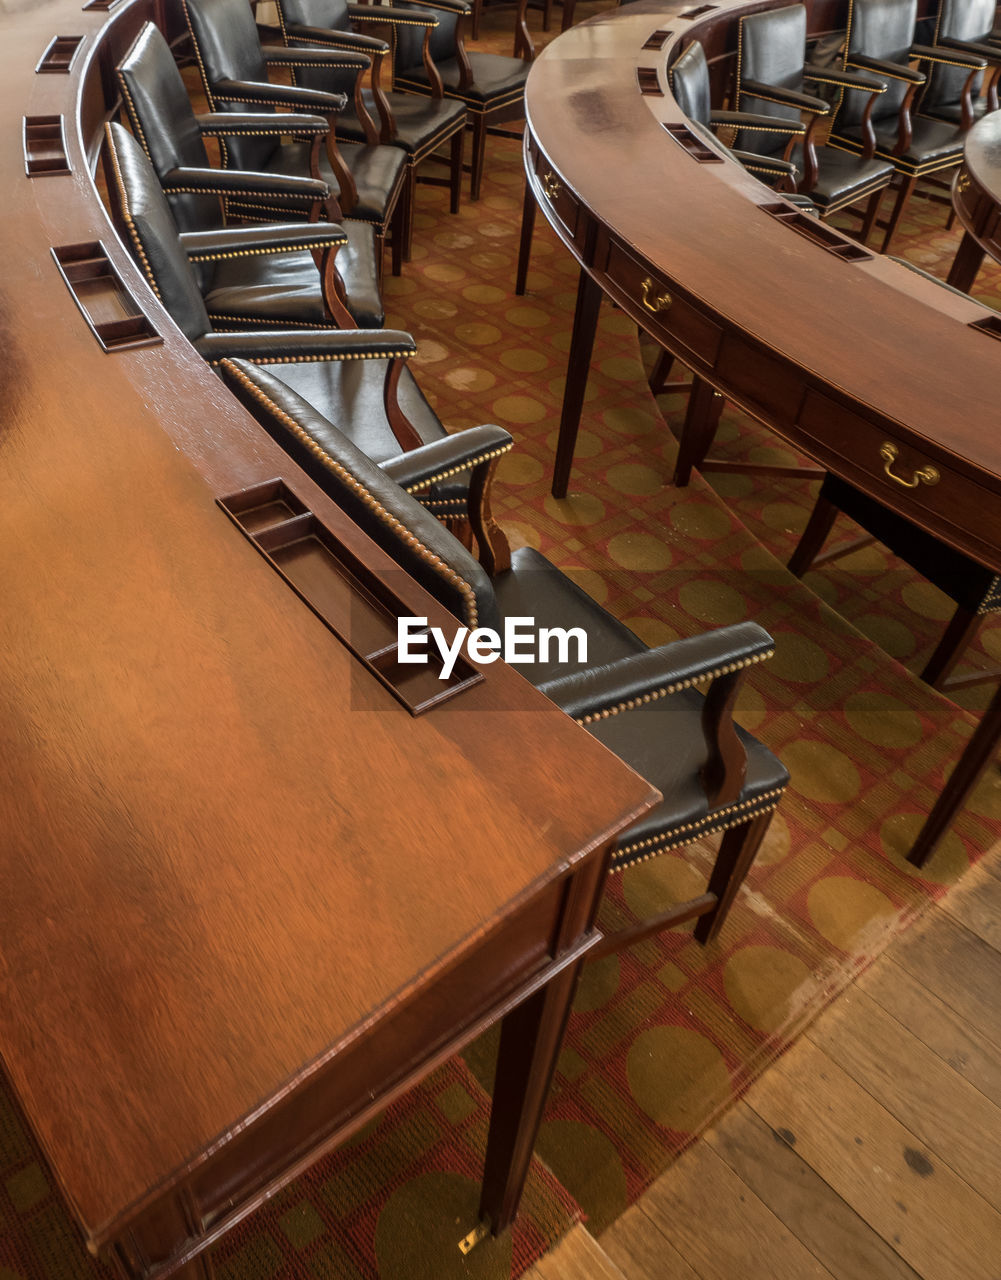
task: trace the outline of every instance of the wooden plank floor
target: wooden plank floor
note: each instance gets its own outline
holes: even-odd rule
[[[1001,1280],[1001,848],[994,851],[917,926],[898,940],[679,1162],[595,1243],[581,1227],[528,1274],[528,1280],[790,1280]]]

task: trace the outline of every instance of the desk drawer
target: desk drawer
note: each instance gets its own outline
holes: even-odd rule
[[[568,235],[573,239],[577,238],[581,227],[580,204],[552,166],[544,154],[540,152],[535,155],[535,169],[544,199]]]
[[[652,337],[668,339],[672,348],[678,345],[710,367],[714,364],[720,346],[722,329],[679,295],[674,285],[664,279],[613,238],[609,240],[607,258],[603,270],[609,282],[639,309],[637,317]]]
[[[973,555],[981,554],[996,560],[996,549],[1001,543],[1001,496],[952,468],[939,457],[930,457],[919,445],[895,436],[887,427],[866,418],[812,388],[806,394],[798,421],[805,447],[821,462],[851,483],[857,484],[893,509]]]

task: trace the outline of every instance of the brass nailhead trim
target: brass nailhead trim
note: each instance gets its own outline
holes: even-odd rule
[[[611,871],[616,873],[691,842],[697,835],[709,834],[721,824],[725,826],[737,825],[730,823],[724,823],[722,819],[741,813],[745,820],[774,810],[785,790],[785,786],[771,790],[754,799],[713,811],[702,818],[677,828],[662,836],[654,836],[617,849],[612,859],[642,849],[648,850],[643,856],[630,859],[629,863],[613,865]]]
[[[148,281],[152,288],[157,299],[163,301],[132,217],[116,150],[109,136],[108,141],[108,149],[111,157],[114,176],[119,194],[123,217]]]
[[[413,485],[406,488],[406,492],[411,494],[420,489],[472,468],[494,458],[501,456],[513,449],[513,440],[511,443],[491,451],[474,456],[460,464],[422,479]]]
[[[309,244],[283,244],[260,248],[250,248],[221,252],[203,252],[193,251],[188,254],[190,261],[199,263],[241,258],[248,256],[266,256],[280,253],[300,251],[307,252],[315,248],[340,247],[346,243],[346,237],[316,241]]]
[[[584,726],[658,700],[664,697],[683,690],[769,659],[774,655],[774,648],[745,659],[729,663],[684,680],[676,682],[577,719],[577,723]]]
[[[234,358],[244,359],[250,364],[283,364],[329,362],[340,362],[354,360],[409,359],[413,352],[406,350],[380,351],[363,350],[359,352],[345,352],[326,354],[308,354],[296,356],[283,356],[262,353],[258,356],[247,355],[239,357],[222,356],[208,362],[213,366],[227,362]]]
[[[224,361],[230,371],[255,399],[273,413],[321,463],[339,477],[377,517],[396,533],[434,570],[460,592],[466,605],[468,626],[472,629],[477,626],[477,610],[475,594],[471,586],[423,543],[380,503],[345,467],[330,456],[296,421],[276,404],[259,388],[229,362]]]

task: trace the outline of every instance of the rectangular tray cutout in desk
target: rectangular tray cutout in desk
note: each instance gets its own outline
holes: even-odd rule
[[[687,125],[680,123],[662,124],[666,132],[691,155],[700,163],[723,163],[723,158],[711,148],[704,143]]]
[[[638,67],[637,72],[637,77],[641,93],[648,96],[664,96],[664,92],[660,84],[658,73],[656,67]]]
[[[84,39],[84,36],[55,36],[46,49],[35,69],[36,73],[68,73],[74,58]]]
[[[83,10],[88,11],[92,10],[102,12],[107,12],[120,0],[88,0],[88,3],[83,5]]]
[[[429,643],[427,664],[403,664],[398,661],[397,623],[400,616],[411,616],[408,608],[389,586],[335,537],[282,481],[276,479],[218,500],[219,505],[321,621],[415,717],[481,681],[485,677],[461,655],[447,680],[438,679],[442,667]]]
[[[671,30],[663,29],[656,29],[650,36],[641,47],[646,50],[652,49],[659,50],[663,48],[667,41],[673,34]]]
[[[686,11],[678,15],[682,20],[692,20],[718,8],[718,6],[713,4],[704,4],[695,8]]]
[[[866,261],[872,258],[873,254],[861,246],[847,240],[837,232],[825,226],[816,217],[802,212],[793,206],[786,203],[760,205],[764,211],[836,256],[848,261]]]
[[[23,146],[26,172],[29,177],[68,174],[71,172],[65,147],[63,115],[23,116]]]
[[[163,340],[150,319],[136,301],[120,277],[101,242],[89,242],[55,248],[50,251],[76,303],[98,341],[106,353],[159,343]]]
[[[993,316],[989,316],[977,321],[970,323],[968,327],[987,334],[993,338],[1001,340],[1001,317]]]

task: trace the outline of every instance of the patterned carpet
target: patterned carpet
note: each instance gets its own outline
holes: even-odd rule
[[[517,1275],[573,1221],[578,1201],[596,1232],[613,1220],[886,944],[1001,836],[1001,780],[992,769],[923,875],[908,867],[903,854],[973,725],[971,714],[918,684],[894,658],[918,667],[946,616],[940,596],[877,548],[865,551],[798,584],[781,567],[809,510],[816,485],[761,477],[697,477],[683,492],[668,485],[683,400],[651,397],[635,327],[606,303],[602,311],[570,497],[558,502],[548,494],[578,273],[572,259],[540,219],[526,299],[512,294],[523,186],[518,142],[491,138],[483,198],[451,218],[443,190],[420,188],[413,262],[386,287],[389,324],[411,330],[421,345],[414,371],[450,429],[494,420],[510,428],[518,445],[500,469],[494,507],[514,542],[538,547],[652,645],[748,617],[763,623],[777,639],[776,658],[752,672],[739,717],[787,762],[791,789],[719,942],[703,950],[682,930],[587,967],[537,1150],[555,1179],[538,1162],[515,1235],[479,1246],[463,1260],[454,1244],[473,1224],[494,1047],[490,1035],[399,1102],[347,1147],[289,1188],[216,1251],[216,1265],[227,1280],[494,1277]],[[108,1274],[87,1257],[11,1102],[0,1095],[0,1280],[50,1280]],[[645,914],[651,901],[701,889],[709,851],[697,845],[638,867],[612,883],[603,910],[610,921]],[[944,208],[916,200],[895,251],[944,274],[959,236],[944,230]],[[788,449],[742,416],[726,411],[719,446],[737,456],[773,460]],[[489,11],[487,46],[509,51],[510,8]],[[973,660],[1001,655],[1001,629],[985,626]],[[998,292],[1001,272],[984,270],[977,292]],[[991,686],[966,694],[971,708],[979,707]]]

